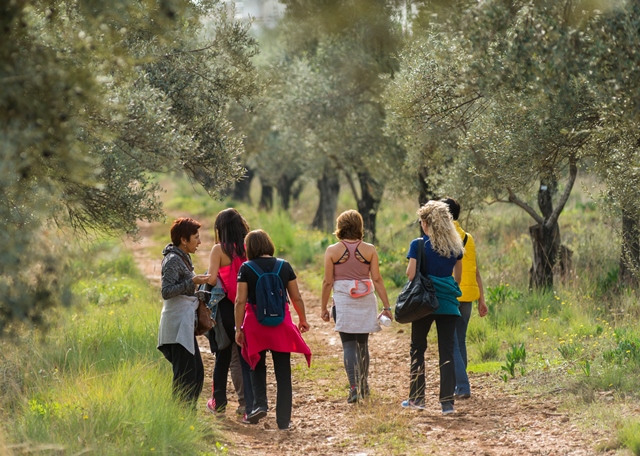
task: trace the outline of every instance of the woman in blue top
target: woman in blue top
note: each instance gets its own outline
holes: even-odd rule
[[[427,273],[433,282],[440,307],[436,312],[412,323],[410,356],[411,360],[410,375],[411,379],[409,399],[402,402],[402,406],[421,410],[425,409],[425,376],[424,355],[427,348],[427,338],[431,325],[435,320],[437,329],[440,372],[440,391],[439,396],[443,414],[454,413],[455,368],[454,363],[454,342],[456,321],[460,316],[457,298],[461,293],[458,283],[461,279],[464,248],[452,220],[447,204],[437,201],[429,201],[417,211],[423,232],[426,265],[421,270]],[[411,281],[416,273],[416,261],[419,238],[411,242],[408,255],[409,263],[406,272]]]

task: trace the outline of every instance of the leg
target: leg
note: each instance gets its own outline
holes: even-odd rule
[[[245,405],[245,412],[248,416],[253,410],[254,408],[254,397],[251,378],[251,370],[249,365],[246,361],[241,354],[241,347],[234,343],[234,345],[238,354],[239,363],[241,367],[242,379]]]
[[[179,344],[168,344],[160,347],[161,351],[165,357],[172,365],[173,378],[172,385],[174,395],[195,405],[202,389],[204,377],[202,362],[197,344],[195,345],[196,351],[193,355],[185,348]]]
[[[221,411],[226,407],[227,401],[226,387],[234,343],[232,342],[229,346],[222,350],[217,350],[213,374],[213,394],[216,410]],[[228,299],[223,299],[219,304],[219,310],[223,327],[231,341],[235,340],[233,305]]]
[[[440,371],[440,392],[439,397],[441,402],[453,401],[456,378],[455,379],[454,350],[455,328],[456,322],[460,317],[452,315],[438,315],[435,320],[437,329]]]
[[[237,395],[240,409],[244,409],[246,404],[245,402],[244,387],[243,376],[242,369],[240,361],[241,355],[238,350],[234,348],[232,351],[232,355],[230,365],[231,376],[233,385]],[[232,345],[237,346],[234,340],[232,340]]]
[[[262,351],[260,354],[260,359],[254,369],[255,370],[250,371],[251,383],[253,391],[254,402],[253,406],[254,410],[261,407],[268,408],[267,394],[266,371],[266,351]]]
[[[276,419],[277,423],[279,429],[285,429],[289,427],[291,417],[292,403],[292,381],[291,374],[290,353],[286,352],[278,352],[272,351],[272,356],[277,386]]]
[[[425,391],[425,376],[424,355],[427,348],[427,338],[430,327],[435,318],[431,314],[419,320],[412,322],[411,327],[411,345],[410,354],[411,358],[410,373],[410,387],[409,400],[420,403],[424,403]]]
[[[358,386],[361,397],[365,397],[369,395],[368,377],[369,371],[369,360],[370,362],[368,347],[368,342],[369,334],[367,333],[356,335],[358,360]]]
[[[348,379],[350,387],[349,394],[347,400],[348,403],[353,403],[358,401],[358,356],[357,349],[358,351],[356,336],[354,334],[339,332],[343,347],[343,358],[344,366]]]
[[[357,352],[357,342],[356,337],[354,334],[339,332],[343,347],[343,360],[345,371],[347,375],[350,387],[357,387],[357,377],[356,372],[358,363]]]
[[[459,309],[462,316],[456,322],[454,345],[454,353],[456,384],[456,395],[466,395],[470,394],[470,386],[466,370],[467,366],[466,334],[471,313],[472,302],[461,302]]]

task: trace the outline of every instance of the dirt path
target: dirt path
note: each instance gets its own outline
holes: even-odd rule
[[[228,386],[230,404],[225,419],[207,418],[219,426],[223,434],[222,439],[230,455],[249,456],[272,455],[352,455],[356,456],[397,454],[418,455],[596,455],[595,444],[606,437],[603,431],[586,430],[580,423],[580,417],[563,412],[559,399],[552,394],[535,398],[506,394],[503,382],[495,376],[470,375],[473,395],[471,399],[455,402],[456,414],[442,417],[437,397],[438,385],[437,350],[431,344],[427,353],[427,411],[404,410],[399,405],[408,393],[409,345],[408,326],[395,323],[370,337],[371,368],[370,373],[371,399],[365,403],[349,405],[346,401],[346,376],[342,368],[342,351],[340,341],[331,324],[323,322],[319,317],[320,302],[318,295],[301,285],[311,331],[304,335],[313,352],[312,368],[320,365],[323,375],[293,367],[293,430],[286,432],[277,430],[274,413],[275,389],[273,373],[269,372],[268,395],[272,411],[257,425],[243,425],[234,413],[237,406],[231,382]],[[138,266],[152,283],[159,283],[160,276],[158,255],[150,255],[151,246],[158,253],[162,248],[150,239],[151,226],[142,226],[141,241],[132,246]],[[199,340],[207,374],[201,402],[203,407],[211,393],[211,375],[214,356],[209,352],[207,340],[202,336]],[[197,254],[196,264],[205,268],[211,239],[203,238],[203,247]],[[329,392],[337,386],[344,385],[344,393],[340,398]],[[293,365],[305,364],[303,355],[292,355]]]

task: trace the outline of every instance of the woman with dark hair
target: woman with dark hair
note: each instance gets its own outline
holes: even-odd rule
[[[237,287],[237,277],[240,266],[246,259],[245,246],[244,241],[249,229],[247,222],[235,208],[228,208],[218,213],[214,222],[215,236],[215,244],[211,251],[208,271],[210,275],[208,283],[215,286],[219,278],[226,295],[218,304],[222,325],[230,340],[234,341],[234,305]],[[227,404],[227,382],[233,351],[240,349],[233,342],[227,347],[220,349],[215,343],[213,330],[206,334],[210,341],[212,350],[215,354],[215,363],[213,373],[213,397],[208,400],[207,407],[214,414],[224,414]],[[247,422],[246,417],[253,409],[253,401],[248,364],[241,359],[243,375],[245,406],[245,413],[243,417],[243,422]]]
[[[409,263],[406,271],[409,280],[413,280],[416,271],[418,248],[422,240],[425,255],[426,265],[421,264],[421,274],[428,274],[434,285],[439,306],[435,312],[411,323],[411,347],[410,384],[409,399],[402,402],[402,406],[421,410],[425,409],[425,372],[424,357],[427,347],[427,338],[432,322],[436,323],[439,356],[440,376],[440,387],[439,398],[443,415],[454,413],[454,392],[456,384],[454,361],[454,343],[456,323],[460,315],[458,297],[462,295],[459,286],[462,274],[463,243],[454,225],[447,205],[439,201],[430,201],[417,210],[424,236],[411,242],[408,255]]]
[[[254,400],[254,409],[248,416],[248,422],[255,423],[267,415],[268,408],[266,374],[266,350],[271,351],[277,386],[276,413],[276,421],[279,429],[286,430],[290,428],[292,401],[292,389],[290,355],[293,352],[305,354],[309,366],[312,353],[300,334],[309,330],[309,325],[306,320],[304,303],[299,291],[294,271],[288,262],[274,257],[275,247],[268,234],[262,230],[250,231],[246,238],[247,256],[249,260],[241,266],[238,277],[237,295],[235,304],[236,342],[242,349],[242,355],[251,367],[251,378]],[[297,327],[293,323],[289,309],[288,300],[284,307],[284,320],[275,326],[267,326],[259,322],[255,312],[258,280],[262,277],[255,271],[262,271],[263,274],[276,273],[280,279],[284,294],[288,294],[299,319]]]
[[[203,365],[195,334],[195,322],[198,300],[195,296],[196,286],[207,282],[209,275],[195,275],[190,254],[195,253],[200,243],[199,230],[201,224],[190,218],[179,218],[173,222],[170,233],[172,242],[165,247],[162,253],[164,257],[162,264],[162,296],[164,301],[159,325],[158,348],[172,365],[173,373],[173,392],[179,397],[195,405],[202,390],[204,379]]]
[[[368,379],[369,361],[368,339],[369,334],[381,330],[377,319],[383,315],[392,320],[391,310],[383,280],[380,274],[378,256],[375,245],[363,242],[364,231],[362,218],[358,211],[348,210],[339,215],[336,221],[336,236],[340,242],[329,246],[326,250],[324,261],[324,276],[322,292],[321,317],[324,321],[330,321],[328,303],[333,289],[333,307],[335,323],[335,330],[339,332],[343,347],[343,360],[350,387],[347,403],[353,403],[369,395]],[[374,288],[383,303],[383,311],[378,315],[377,299],[373,293]]]

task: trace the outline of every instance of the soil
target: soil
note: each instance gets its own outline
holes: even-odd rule
[[[426,354],[427,390],[427,409],[423,411],[401,409],[400,403],[408,394],[409,374],[409,327],[394,322],[392,326],[372,335],[369,342],[371,362],[369,380],[372,395],[365,403],[347,404],[347,381],[342,366],[342,351],[340,341],[331,324],[321,321],[319,290],[307,290],[302,282],[301,289],[311,330],[303,336],[314,353],[311,367],[335,363],[338,369],[328,370],[327,379],[315,375],[300,375],[293,369],[293,406],[291,431],[279,431],[275,423],[275,381],[272,371],[268,373],[269,415],[255,425],[244,425],[236,414],[237,402],[232,384],[228,383],[229,405],[223,419],[205,413],[205,404],[211,394],[211,376],[214,360],[205,337],[198,337],[207,376],[201,399],[203,414],[219,429],[218,440],[226,446],[230,455],[249,456],[272,455],[347,455],[356,456],[398,454],[417,455],[582,455],[605,454],[596,450],[596,446],[607,439],[606,431],[589,426],[584,417],[572,411],[568,405],[561,402],[562,397],[552,392],[534,397],[529,394],[517,394],[496,375],[470,373],[472,398],[455,402],[455,414],[443,417],[437,397],[439,382],[436,347],[431,343]],[[151,225],[142,225],[139,243],[131,244],[138,266],[152,283],[160,284],[159,253],[162,247],[150,239]],[[196,253],[196,265],[206,268],[211,240],[203,236],[203,247]],[[307,369],[303,355],[293,354],[292,365],[301,364]],[[328,392],[344,384],[344,395],[340,397]],[[151,250],[159,252],[152,256]]]

